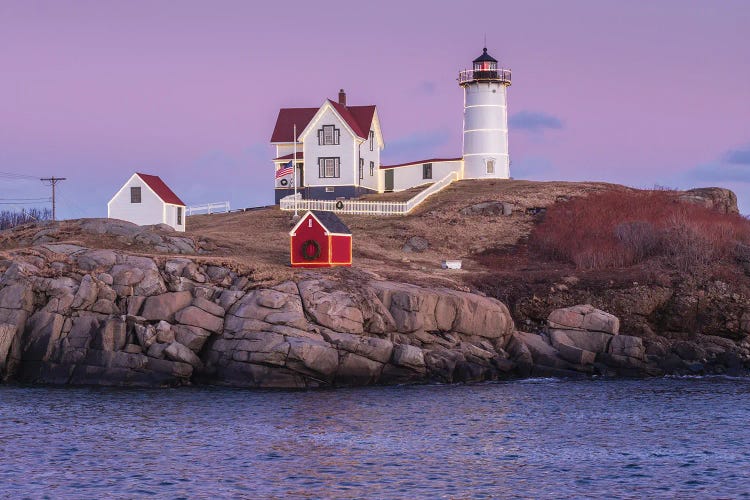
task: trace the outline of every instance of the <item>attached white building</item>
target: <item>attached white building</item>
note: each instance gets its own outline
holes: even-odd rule
[[[338,103],[328,99],[318,108],[285,108],[280,110],[270,142],[276,147],[275,170],[275,203],[294,192],[294,181],[303,198],[328,200],[340,198],[355,198],[363,194],[375,192],[399,191],[436,182],[455,172],[457,179],[509,179],[507,87],[511,85],[511,72],[507,69],[498,68],[497,60],[491,57],[484,47],[482,55],[473,61],[473,69],[460,72],[458,80],[464,92],[463,154],[461,158],[430,159],[385,166],[380,164],[381,149],[385,148],[376,106],[347,106],[343,88],[339,93]],[[297,159],[293,169],[293,158]]]
[[[177,231],[185,231],[185,205],[182,201],[158,176],[139,173],[135,173],[130,178],[111,199],[108,203],[108,217],[128,221],[140,225],[150,225],[162,223],[169,225]]]

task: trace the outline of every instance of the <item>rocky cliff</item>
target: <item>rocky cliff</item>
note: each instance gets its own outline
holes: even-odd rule
[[[507,308],[501,301],[469,292],[440,288],[430,288],[382,280],[349,269],[302,273],[297,280],[261,287],[249,277],[226,267],[180,257],[150,257],[68,244],[44,244],[10,253],[11,259],[0,261],[0,374],[4,380],[36,383],[135,386],[167,386],[201,383],[249,387],[295,388],[436,381],[445,383],[529,376],[647,375],[693,372],[714,367],[712,371],[742,370],[749,360],[747,348],[727,339],[710,337],[710,350],[685,341],[676,349],[683,357],[673,360],[671,352],[647,352],[641,337],[619,335],[619,319],[590,305],[554,310],[543,332],[518,332]]]
[[[151,386],[186,384],[192,382],[258,387],[308,387],[436,380],[446,382],[495,378],[513,369],[505,349],[515,329],[507,308],[500,301],[465,292],[374,280],[351,271],[321,275],[313,273],[268,288],[258,287],[250,278],[225,267],[199,263],[187,258],[155,258],[65,244],[45,244],[11,254],[12,259],[0,262],[0,372],[4,380],[44,383]]]

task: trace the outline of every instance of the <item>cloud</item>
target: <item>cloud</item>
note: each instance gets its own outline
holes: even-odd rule
[[[436,82],[432,81],[422,81],[417,85],[415,93],[419,94],[423,94],[430,95],[434,94],[437,88]]]
[[[554,179],[556,175],[559,175],[554,166],[549,159],[542,157],[525,157],[518,160],[511,160],[510,172],[513,179],[536,180],[550,180]]]
[[[724,156],[724,161],[731,164],[746,165],[750,166],[750,145],[743,148],[730,150]]]
[[[686,178],[692,180],[702,182],[745,182],[750,183],[750,163],[746,165],[732,164],[725,164],[714,163],[699,166],[691,170],[686,173]]]
[[[563,122],[558,118],[552,115],[541,112],[527,111],[521,111],[514,114],[509,117],[509,127],[513,129],[531,132],[532,133],[542,133],[546,130],[559,130],[563,128]]]
[[[435,130],[426,132],[417,132],[386,143],[386,148],[384,152],[387,154],[387,160],[383,163],[388,164],[399,163],[403,161],[415,161],[432,157],[442,156],[441,148],[447,144],[451,135],[447,130]]]

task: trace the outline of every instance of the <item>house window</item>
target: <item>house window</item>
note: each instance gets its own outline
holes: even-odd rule
[[[340,178],[340,158],[336,157],[330,157],[328,158],[318,158],[319,168],[319,178]]]
[[[182,207],[177,207],[177,225],[182,225]]]
[[[423,179],[432,179],[432,163],[426,163],[424,164],[423,165]]]
[[[369,143],[370,151],[373,151],[374,149],[374,131],[371,130],[369,133]]]
[[[338,145],[340,142],[340,131],[333,125],[325,125],[320,129],[318,131],[318,137],[319,145]]]
[[[326,187],[324,192],[331,193],[335,192],[335,191],[334,187]]]
[[[131,203],[141,203],[141,187],[131,187],[130,189],[130,193]]]
[[[374,165],[375,165],[373,161],[370,161],[370,176],[374,176]]]
[[[364,160],[363,158],[359,158],[359,179],[362,180],[364,176]]]
[[[490,160],[486,160],[486,173],[489,174],[494,174],[495,170],[495,160],[493,159],[488,159]]]

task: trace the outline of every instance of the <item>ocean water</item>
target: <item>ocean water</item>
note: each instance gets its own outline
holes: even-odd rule
[[[538,380],[471,385],[381,387],[300,392],[196,388],[141,390],[0,386],[0,497],[5,498],[379,498],[739,498],[750,497],[750,380],[718,378],[601,381]]]

